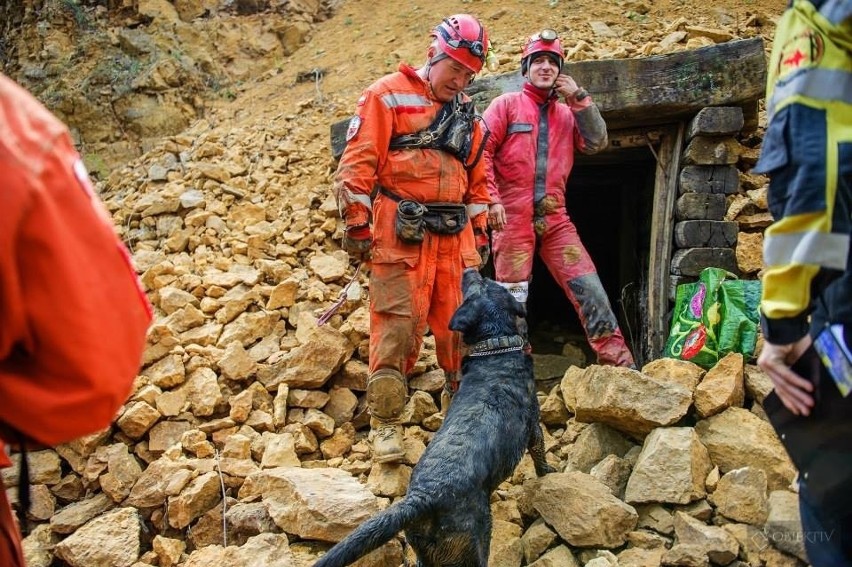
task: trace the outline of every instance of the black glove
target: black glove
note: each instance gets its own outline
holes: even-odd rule
[[[476,247],[481,259],[480,269],[485,266],[490,256],[490,244],[488,235],[485,231],[474,231]]]
[[[362,226],[347,228],[343,237],[342,246],[349,254],[349,257],[357,261],[362,261],[368,259],[372,241],[372,237],[369,225],[362,225]]]

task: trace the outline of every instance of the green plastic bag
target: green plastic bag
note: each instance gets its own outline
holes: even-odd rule
[[[739,352],[748,359],[753,356],[756,343],[759,321],[760,281],[740,280],[731,273],[719,268],[706,268],[701,272],[698,282],[678,285],[670,333],[664,349],[664,356],[689,361],[708,369],[715,365],[719,359],[731,352]]]

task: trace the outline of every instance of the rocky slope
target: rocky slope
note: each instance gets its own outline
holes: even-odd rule
[[[149,115],[173,128],[126,140],[128,111],[100,123],[78,110],[84,86],[65,89],[76,102],[52,106],[77,127],[85,154],[90,139],[115,150],[115,161],[144,147],[144,155],[121,166],[102,166],[99,189],[133,257],[157,313],[135,390],[108,431],[31,456],[34,528],[25,545],[32,566],[90,566],[305,565],[365,517],[404,492],[410,470],[440,422],[435,399],[443,381],[429,339],[418,362],[406,415],[407,458],[403,466],[373,465],[365,438],[364,392],[369,290],[362,274],[328,324],[318,327],[316,318],[337,299],[353,273],[339,246],[340,222],[329,189],[333,165],[328,148],[328,125],[349,115],[361,88],[402,61],[420,62],[435,15],[469,11],[481,16],[491,31],[505,72],[516,69],[522,36],[547,24],[564,35],[571,58],[637,57],[761,34],[769,41],[781,3],[720,1],[712,9],[684,1],[456,2],[441,0],[425,5],[353,0],[336,5],[263,4],[263,14],[239,15],[244,2],[204,8],[201,16],[186,17],[207,4],[162,1],[81,10],[109,21],[122,53],[146,34],[159,46],[165,34],[180,38],[210,30],[194,45],[217,65],[243,68],[242,82],[229,82],[229,96],[216,98],[180,73],[184,64],[158,58],[128,92],[155,105]],[[709,564],[797,565],[804,555],[795,543],[796,511],[790,485],[795,473],[759,409],[769,385],[757,368],[732,355],[710,371],[672,360],[653,361],[639,373],[598,367],[570,368],[556,385],[540,392],[550,460],[561,472],[535,481],[527,458],[495,497],[492,566]],[[36,84],[40,69],[68,84],[85,75],[65,76],[44,61],[63,61],[47,48],[59,41],[54,20],[27,30],[43,44],[22,41],[16,49],[19,75]],[[276,65],[251,48],[267,26],[287,26],[302,21],[304,44],[287,55],[277,31]],[[396,540],[359,564],[399,566],[407,552]],[[731,199],[731,218],[766,208],[758,191]],[[82,7],[69,1],[28,5],[23,21],[39,22],[49,6]],[[155,111],[169,100],[180,100],[181,118]],[[245,58],[228,60],[226,36]],[[16,470],[3,472],[5,486],[14,487]],[[118,105],[115,83],[105,98]],[[281,15],[285,8],[299,11],[299,18]],[[151,85],[175,82],[160,93]]]

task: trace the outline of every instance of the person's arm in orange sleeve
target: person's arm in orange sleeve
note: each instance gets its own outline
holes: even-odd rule
[[[0,171],[5,181],[0,197],[0,336],[0,425],[4,441],[16,443],[22,439],[48,445],[65,442],[108,426],[128,396],[140,366],[151,311],[124,247],[117,237],[106,212],[91,190],[88,177],[66,131],[44,108],[14,92],[14,103],[8,103],[8,84],[2,84],[0,117],[8,119],[0,147]]]
[[[393,128],[393,113],[376,94],[368,90],[359,98],[356,116],[351,119],[347,133],[347,144],[342,155],[335,175],[334,190],[341,215],[345,220],[347,228],[368,226],[371,218],[371,194],[376,184],[379,171],[386,159]]]

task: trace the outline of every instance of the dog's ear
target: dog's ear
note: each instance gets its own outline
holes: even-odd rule
[[[449,324],[449,329],[453,331],[457,331],[464,334],[477,321],[476,311],[472,305],[473,302],[465,300],[454,313]]]

